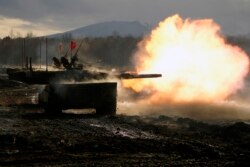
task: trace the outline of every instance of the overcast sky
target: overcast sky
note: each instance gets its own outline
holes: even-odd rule
[[[12,28],[14,33],[20,32],[22,34],[32,31],[35,35],[41,35],[65,31],[95,23],[109,21],[138,21],[152,25],[156,24],[163,19],[174,14],[179,14],[184,18],[211,18],[221,25],[223,33],[236,35],[241,34],[246,34],[250,33],[250,0],[0,0],[0,37],[3,37],[9,34]]]

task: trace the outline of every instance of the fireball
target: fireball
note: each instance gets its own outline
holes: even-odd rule
[[[198,19],[200,20],[182,19],[179,15],[175,15],[167,18],[163,21],[147,36],[138,44],[138,49],[135,54],[133,59],[138,73],[161,73],[164,77],[156,79],[126,80],[122,82],[125,87],[130,88],[137,92],[141,92],[150,89],[151,95],[148,100],[151,103],[163,104],[170,103],[190,103],[197,102],[208,103],[225,100],[228,97],[244,86],[244,79],[248,73],[249,67],[249,59],[246,53],[239,47],[228,44],[221,34],[220,26],[211,19]]]

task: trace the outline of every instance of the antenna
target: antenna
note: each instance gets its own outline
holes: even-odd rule
[[[48,71],[48,47],[47,49],[48,45],[48,39],[46,37],[46,71]]]
[[[42,53],[41,48],[41,41],[42,43],[41,39],[42,41],[41,37],[39,41],[40,49],[39,47],[40,51],[40,68],[41,70],[41,65],[42,63],[41,60],[42,62],[41,58],[42,60],[41,55],[41,51]]]

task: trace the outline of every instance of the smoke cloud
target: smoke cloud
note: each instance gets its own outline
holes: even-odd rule
[[[138,49],[134,56],[134,60],[136,68],[139,73],[162,73],[163,77],[158,79],[138,80],[128,80],[122,82],[123,86],[129,89],[125,94],[130,97],[131,101],[121,101],[119,104],[119,113],[124,114],[141,115],[145,114],[177,116],[189,117],[194,119],[211,120],[250,120],[249,105],[242,99],[247,99],[250,94],[248,88],[244,86],[250,83],[245,81],[249,69],[249,59],[246,53],[240,47],[226,43],[220,31],[220,26],[210,19],[195,20],[183,19],[179,15],[174,15],[159,23],[158,27],[153,30],[150,35],[144,38],[138,45]]]

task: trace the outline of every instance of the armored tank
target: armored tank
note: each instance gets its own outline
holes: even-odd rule
[[[39,95],[39,103],[44,109],[46,113],[53,114],[58,114],[62,113],[62,110],[73,109],[85,109],[92,108],[96,110],[96,114],[101,115],[114,115],[116,112],[117,86],[117,82],[104,82],[103,80],[108,78],[125,79],[150,78],[161,77],[161,74],[141,74],[126,72],[116,73],[112,73],[100,71],[95,71],[84,68],[82,64],[77,64],[78,59],[77,55],[80,45],[77,50],[74,56],[69,60],[64,56],[59,59],[55,57],[53,59],[55,67],[62,69],[55,71],[39,71],[33,70],[31,60],[30,61],[29,67],[23,70],[8,70],[9,79],[21,81],[30,84],[46,84],[45,88]],[[68,81],[74,81],[73,83],[69,83]]]

